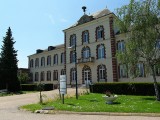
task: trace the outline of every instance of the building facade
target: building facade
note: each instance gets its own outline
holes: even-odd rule
[[[37,82],[41,81],[45,83],[51,83],[55,84],[55,85],[59,83],[59,76],[65,74],[67,78],[67,85],[75,85],[76,79],[79,85],[82,85],[89,81],[93,83],[102,82],[126,82],[131,81],[127,74],[125,70],[125,65],[118,62],[115,55],[117,50],[122,51],[125,49],[125,44],[126,34],[118,34],[118,30],[114,26],[114,19],[115,15],[107,9],[103,10],[95,13],[91,15],[87,15],[84,9],[84,15],[79,19],[77,23],[67,29],[63,30],[64,34],[64,45],[55,46],[55,47],[50,46],[51,50],[50,51],[49,46],[47,50],[37,50],[37,53],[32,55],[28,56],[29,60],[29,67],[33,82]],[[140,72],[139,78],[134,79],[134,81],[139,82],[148,82],[152,79],[150,75],[145,74],[144,67],[143,63],[139,63],[137,66]],[[157,70],[157,75],[160,75],[160,70]],[[77,75],[75,74],[77,69]],[[158,82],[160,79],[158,76]]]
[[[41,80],[41,83],[52,84],[56,87],[59,82],[59,76],[65,74],[64,67],[64,44],[56,46],[49,46],[48,49],[44,50],[37,49],[36,54],[35,54],[28,56],[29,62],[30,76],[33,83],[39,83]]]

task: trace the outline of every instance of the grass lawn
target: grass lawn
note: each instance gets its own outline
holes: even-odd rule
[[[137,96],[123,95],[119,95],[118,99],[116,100],[114,104],[106,104],[105,100],[101,97],[104,95],[100,94],[96,94],[90,93],[92,94],[79,96],[79,98],[77,101],[75,97],[67,98],[65,98],[65,105],[64,103],[63,105],[61,100],[49,101],[43,104],[34,104],[26,105],[21,107],[22,109],[26,109],[34,112],[35,110],[39,110],[47,106],[54,106],[56,110],[72,111],[81,112],[123,112],[130,113],[128,112],[135,113],[160,113],[160,102],[156,101],[154,96]]]

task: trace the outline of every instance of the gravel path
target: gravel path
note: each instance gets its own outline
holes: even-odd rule
[[[39,102],[38,101],[39,95],[39,93],[32,93],[28,94],[18,95],[4,97],[0,97],[0,120],[160,120],[160,117],[153,117],[135,116],[117,116],[99,115],[89,115],[71,114],[37,114],[18,110],[18,107],[26,104]],[[57,95],[58,95],[58,90],[55,90],[42,93],[48,96],[48,98],[52,98]],[[69,94],[75,94],[75,89],[73,89],[69,88],[68,91]]]

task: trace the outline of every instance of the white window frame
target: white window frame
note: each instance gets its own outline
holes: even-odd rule
[[[71,72],[72,78],[72,82],[75,82],[76,80],[76,70],[74,68]]]
[[[90,56],[90,52],[89,48],[85,48],[83,51],[83,58],[89,58]]]
[[[99,81],[104,81],[105,79],[105,67],[104,66],[100,66],[98,71],[99,77]]]
[[[117,47],[119,48],[117,48],[119,52],[124,52],[125,48],[125,42],[124,41],[120,41],[116,44],[118,44]]]
[[[120,76],[118,77],[122,78],[126,78],[127,76],[126,65],[124,64],[120,64],[119,67],[119,74]]]
[[[85,31],[83,35],[83,43],[88,43],[89,41],[89,35],[88,31]]]
[[[103,37],[104,32],[103,34],[104,30],[102,27],[101,27],[100,26],[97,30],[97,39],[102,39]]]
[[[139,63],[137,64],[138,70],[138,76],[140,77],[144,77],[144,64],[143,63]]]
[[[70,41],[71,46],[75,45],[76,43],[76,35],[72,35],[71,38],[71,43]]]
[[[105,49],[103,45],[102,45],[98,47],[98,53],[97,51],[98,55],[98,59],[104,58],[105,56]]]

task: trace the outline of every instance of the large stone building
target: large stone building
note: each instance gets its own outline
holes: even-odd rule
[[[47,50],[42,50],[38,49],[36,54],[28,56],[29,60],[29,67],[33,82],[37,82],[41,81],[45,83],[52,83],[56,86],[59,82],[59,76],[65,74],[66,74],[67,78],[67,85],[75,85],[76,77],[76,68],[77,70],[77,80],[79,85],[83,85],[87,80],[93,83],[100,82],[127,82],[131,80],[127,75],[125,70],[125,66],[117,61],[115,55],[117,50],[123,51],[125,47],[126,34],[118,34],[119,32],[113,24],[115,15],[107,9],[97,12],[91,15],[87,15],[85,12],[85,7],[83,7],[84,15],[72,26],[64,30],[63,29],[64,35],[64,44],[57,46],[49,46]],[[139,77],[134,80],[140,82],[150,81],[151,77],[150,75],[146,75],[144,69],[145,65],[141,62],[137,64],[139,71]],[[160,71],[157,71],[157,75],[160,75]],[[157,79],[160,80],[160,78]]]

